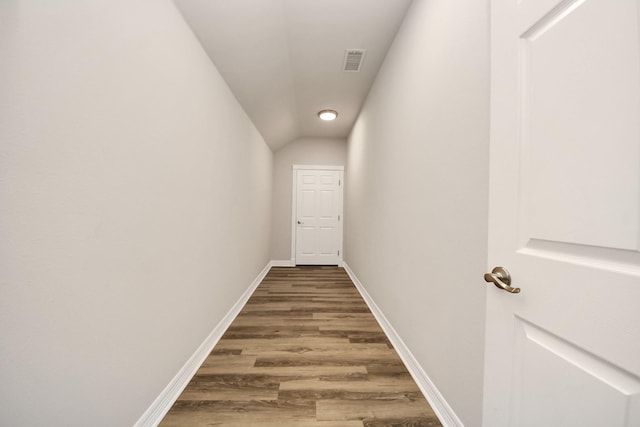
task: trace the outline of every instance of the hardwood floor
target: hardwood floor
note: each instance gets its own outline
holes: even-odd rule
[[[336,267],[273,267],[163,420],[161,426],[312,426],[323,427],[442,426],[438,420],[344,270]]]

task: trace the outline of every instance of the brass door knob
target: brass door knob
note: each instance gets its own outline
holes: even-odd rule
[[[493,283],[495,286],[506,291],[510,293],[520,293],[520,288],[511,287],[511,277],[509,273],[505,268],[501,267],[495,267],[491,273],[486,273],[484,276],[484,280],[487,282]]]

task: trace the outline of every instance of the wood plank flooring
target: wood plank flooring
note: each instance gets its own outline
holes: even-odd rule
[[[268,426],[363,427],[394,426],[442,426],[342,267],[274,267],[268,274],[163,420],[160,426]]]

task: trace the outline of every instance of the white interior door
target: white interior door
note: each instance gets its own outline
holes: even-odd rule
[[[512,286],[521,288],[520,294],[511,294],[488,283],[484,427],[539,426],[640,426],[640,27],[639,0],[492,0],[492,88],[490,233],[489,266],[503,266],[512,274]]]
[[[295,212],[294,216],[295,244],[295,265],[339,265],[341,260],[342,228],[342,171],[328,169],[296,169],[295,174]]]

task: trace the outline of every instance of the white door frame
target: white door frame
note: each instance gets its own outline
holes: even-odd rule
[[[338,244],[339,248],[338,263],[339,268],[343,266],[343,225],[344,221],[343,206],[344,171],[344,166],[318,165],[298,165],[294,164],[292,167],[292,204],[291,227],[291,265],[296,266],[296,258],[297,208],[297,170],[328,170],[340,172],[339,199],[339,214],[340,216],[338,230]]]

